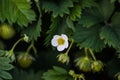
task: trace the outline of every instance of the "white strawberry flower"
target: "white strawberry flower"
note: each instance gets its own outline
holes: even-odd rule
[[[58,52],[59,51],[62,51],[67,48],[68,48],[69,43],[68,42],[68,37],[64,34],[60,34],[62,35],[54,35],[51,41],[52,46],[57,47]]]

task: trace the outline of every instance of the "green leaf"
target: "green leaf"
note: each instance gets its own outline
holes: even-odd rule
[[[10,70],[14,67],[10,64],[10,59],[6,57],[4,57],[6,52],[7,51],[1,50],[0,49],[0,79],[3,80],[1,78],[6,79],[12,79],[11,75],[7,72],[6,71],[6,70]]]
[[[82,9],[80,5],[79,4],[75,4],[74,7],[71,8],[70,15],[69,16],[71,20],[75,21],[77,17],[80,18],[81,16]]]
[[[69,17],[67,17],[66,22],[67,26],[71,29],[72,29],[73,32],[75,32],[74,23]]]
[[[52,12],[52,16],[55,17],[59,16],[63,17],[64,14],[69,14],[70,13],[69,8],[69,7],[73,7],[73,2],[70,0],[66,0],[52,1],[46,1],[44,0],[42,4],[44,5],[42,5],[44,10],[47,12],[51,12],[50,11]]]
[[[117,0],[110,0],[111,3],[113,3]]]
[[[80,19],[79,20],[79,24],[82,24],[83,27],[87,27],[88,28],[93,26],[103,21],[104,21],[101,16],[102,16],[99,11],[98,8],[86,8],[83,12],[83,13]]]
[[[0,0],[0,6],[1,4],[0,9],[1,13],[0,14],[0,21],[4,21],[2,20],[7,19],[10,24],[17,22],[20,26],[27,26],[28,24],[29,23],[30,23],[35,20],[35,14],[33,10],[31,8],[30,2],[29,2],[26,0]]]
[[[104,20],[108,20],[109,18],[113,12],[115,8],[114,3],[111,3],[110,0],[101,0],[99,3],[99,10],[100,10],[102,15],[103,15]]]
[[[4,50],[0,50],[0,56],[5,55],[6,52]]]
[[[120,12],[116,12],[113,16],[111,20],[112,24],[116,25],[120,25],[120,19],[119,21],[120,17]]]
[[[37,40],[38,36],[39,38],[40,36],[41,29],[42,21],[41,19],[42,15],[41,9],[38,3],[36,3],[36,5],[38,9],[39,13],[39,17],[37,22],[33,25],[32,25],[29,27],[25,29],[24,29],[22,33],[24,34],[22,35],[27,34],[30,38],[30,40]]]
[[[59,17],[55,18],[52,19],[52,24],[50,26],[49,30],[47,32],[48,36],[46,37],[44,45],[45,44],[46,46],[50,45],[51,40],[54,35],[65,34],[67,29],[67,25],[65,19],[63,19]]]
[[[25,29],[23,29],[22,34],[22,35],[27,34],[29,36],[30,40],[37,40],[38,37],[40,37],[41,27],[42,22],[41,21],[41,17],[39,17],[38,23],[37,21],[34,25],[32,25],[30,26]]]
[[[10,59],[5,57],[0,57],[0,63],[5,63],[5,64],[10,62]]]
[[[70,77],[65,69],[64,69],[60,67],[56,67],[58,66],[54,67],[52,67],[54,68],[49,70],[43,74],[42,78],[46,80],[67,80],[69,77],[70,79]]]
[[[108,25],[104,26],[101,30],[100,36],[102,40],[103,38],[104,42],[110,46],[117,47],[120,45],[120,41],[119,43],[120,39],[120,27],[116,25]]]
[[[53,66],[53,68],[55,71],[61,73],[59,74],[63,74],[66,73],[67,75],[67,71],[63,68],[55,66]]]
[[[97,5],[94,0],[80,0],[80,4],[82,8],[91,7],[96,6]]]
[[[73,37],[75,41],[80,48],[91,48],[92,50],[99,51],[105,47],[105,46],[104,42],[100,39],[99,32],[101,31],[99,31],[101,27],[99,26],[101,25],[95,25],[94,27],[88,28],[82,27],[82,25],[77,24],[75,28],[76,28],[76,32],[74,32]]]
[[[0,77],[6,79],[12,79],[12,76],[7,72],[0,70]]]
[[[3,80],[1,77],[0,80]]]
[[[5,17],[3,13],[3,9],[4,11],[3,7],[4,5],[2,0],[0,2],[0,21],[3,22],[5,21]]]
[[[0,62],[0,70],[10,70],[14,67],[10,64],[7,64]]]

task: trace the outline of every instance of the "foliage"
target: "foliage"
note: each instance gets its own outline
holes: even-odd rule
[[[76,20],[77,17],[80,18],[81,14],[82,11],[80,10],[82,10],[80,5],[77,4],[76,3],[72,9],[71,7],[71,11],[70,15],[69,15],[71,20]]]
[[[22,35],[25,34],[27,34],[30,38],[30,40],[37,40],[37,36],[38,37],[41,35],[39,34],[41,31],[41,18],[40,16],[38,21],[35,25],[31,25],[31,26],[27,28],[22,31]]]
[[[40,37],[41,28],[42,22],[41,17],[42,15],[40,6],[39,6],[37,2],[36,5],[38,9],[39,13],[39,17],[37,22],[33,25],[30,25],[30,27],[28,27],[22,31],[22,34],[27,34],[30,38],[30,40],[37,40],[37,37]]]
[[[12,79],[12,77],[10,73],[7,71],[10,70],[14,67],[10,64],[10,59],[5,57],[4,58],[5,52],[5,51],[0,50],[0,80],[7,79]]]
[[[10,24],[17,22],[20,26],[27,26],[28,24],[29,23],[30,23],[35,20],[35,15],[34,11],[29,8],[31,8],[30,4],[31,3],[26,1],[26,0],[1,0],[0,3],[1,7],[0,5],[0,13],[1,11],[0,16],[0,21],[4,22],[6,18]]]
[[[68,68],[64,69],[60,67],[62,65],[54,66],[53,69],[50,69],[46,72],[44,72],[42,78],[46,80],[74,80],[81,79],[81,74],[85,74],[83,73],[79,73],[83,70],[77,68],[74,64],[77,64],[79,60],[77,60],[76,62],[76,58],[80,57],[79,59],[82,57],[92,58],[92,62],[99,61],[99,64],[104,62],[109,64],[110,60],[114,58],[118,60],[119,62],[120,54],[120,4],[120,0],[0,0],[0,79],[12,79],[11,75],[16,73],[9,72],[13,67],[13,65],[19,68],[22,68],[18,66],[15,58],[19,58],[15,56],[18,56],[17,52],[30,52],[26,54],[30,54],[36,58],[33,62],[36,66],[30,65],[27,69],[31,68],[31,66],[34,71],[35,66],[38,70],[42,71],[37,67],[44,66],[42,65],[38,65],[39,61],[40,60],[41,60],[42,64],[47,64],[48,60],[52,59],[52,56],[48,56],[52,51],[52,54],[56,56],[58,60],[58,62],[64,62],[62,63],[68,62],[67,66],[63,64],[61,64],[65,66]],[[52,47],[51,42],[52,38],[56,35],[62,35],[60,34],[65,34],[69,38],[68,40],[69,46],[62,52],[56,52],[55,48]],[[4,36],[2,33],[10,35],[8,30],[3,30],[2,28],[3,24],[7,24],[10,25],[15,33],[15,35],[9,38],[3,38]],[[16,71],[14,71],[19,73],[13,77],[20,77],[17,75],[21,74],[21,79],[25,78],[23,77],[22,73],[26,75],[26,79],[30,80],[29,75],[33,78],[35,78],[32,76],[37,76],[37,79],[39,78],[38,75],[42,75],[41,74],[32,72],[28,73]],[[102,67],[108,68],[109,72],[109,65],[104,65],[96,67],[96,63],[94,63],[96,71],[102,73],[102,71],[100,70],[107,71]],[[74,73],[75,74],[71,73],[72,77],[70,76],[68,70],[72,69]],[[109,59],[110,50],[113,50],[112,54],[114,54],[114,56],[110,56],[111,58]],[[27,38],[27,43],[21,42],[26,40],[22,37],[21,39],[21,35]],[[81,65],[84,66],[87,64],[81,64],[84,61],[82,60],[81,60],[80,65],[76,65],[79,66]],[[9,58],[13,58],[13,62],[10,61]],[[94,74],[98,74],[92,72],[89,70],[88,71],[93,74],[90,75]],[[41,56],[42,52],[44,52],[44,56]],[[40,59],[42,59],[47,56],[48,57],[43,60]],[[119,65],[115,65],[115,66],[120,67]],[[62,57],[58,55],[62,54]],[[109,75],[111,76],[115,75],[115,72],[113,75]],[[60,53],[58,54],[53,54],[55,53]],[[114,59],[112,63],[116,62],[114,61]],[[20,45],[17,44],[20,43]],[[5,55],[6,53],[7,57]],[[67,55],[67,57],[64,56]],[[100,69],[97,68],[100,67]],[[107,50],[108,52],[105,51]],[[69,62],[68,60],[69,57]]]
[[[76,32],[74,33],[74,37],[75,41],[79,44],[77,45],[81,47],[81,48],[85,47],[92,48],[92,49],[97,51],[98,50],[102,50],[100,49],[104,48],[104,46],[105,46],[103,41],[101,40],[99,36],[99,32],[100,26],[98,25],[93,26],[95,27],[89,28],[85,28],[80,25],[77,25],[76,28]]]
[[[66,21],[59,17],[57,18],[52,18],[52,25],[51,23],[50,28],[47,32],[48,35],[45,40],[45,44],[48,45],[49,45],[50,40],[52,39],[53,35],[57,34],[64,33],[66,32],[68,28],[67,27]]]
[[[98,8],[100,9],[96,9],[94,8],[92,9],[88,9],[84,11],[86,13],[83,13],[83,15],[79,21],[77,26],[79,25],[79,27],[87,27],[86,29],[82,28],[84,29],[80,28],[82,29],[79,28],[80,31],[78,31],[80,33],[77,33],[77,31],[74,33],[74,37],[75,37],[77,43],[77,40],[79,40],[79,44],[77,45],[80,45],[82,47],[87,47],[91,48],[96,51],[98,51],[104,48],[105,44],[109,44],[107,45],[114,47],[118,47],[119,45],[119,36],[118,32],[119,34],[119,28],[118,30],[119,26],[117,25],[118,23],[114,20],[114,16],[112,17],[111,22],[110,24],[108,21],[112,14],[114,8],[113,4],[106,0],[105,2],[103,1],[105,0],[101,1],[98,5],[102,6]],[[76,30],[78,30],[78,29],[76,26]],[[109,6],[111,7],[113,8],[109,8]],[[87,32],[86,30],[88,30],[88,34]],[[100,23],[104,22],[103,23],[103,24]],[[89,37],[84,37],[87,36]],[[95,37],[97,38],[92,38]],[[103,42],[104,39],[104,44]],[[94,44],[96,45],[91,45]],[[107,10],[109,11],[106,11]],[[92,28],[89,28],[90,27]]]
[[[70,12],[68,8],[71,7],[73,7],[73,4],[71,0],[63,0],[65,1],[61,0],[59,1],[55,1],[49,0],[51,1],[43,1],[43,5],[42,6],[45,11],[45,12],[49,12],[52,11],[52,16],[55,17],[59,16],[63,17],[64,14],[69,14]]]
[[[55,79],[60,80],[73,80],[72,77],[70,77],[66,70],[60,67],[54,66],[53,69],[48,70],[48,71],[43,74],[43,79],[48,80],[57,80]]]

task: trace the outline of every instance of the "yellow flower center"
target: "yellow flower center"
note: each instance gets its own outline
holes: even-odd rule
[[[58,41],[57,39],[58,45],[63,45],[65,41],[63,38],[59,38]]]

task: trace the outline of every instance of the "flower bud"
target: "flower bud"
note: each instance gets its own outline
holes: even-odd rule
[[[25,42],[29,42],[29,37],[25,34],[24,33],[24,38],[23,38]]]
[[[85,72],[91,71],[91,59],[90,59],[87,57],[81,57],[77,59],[76,62],[77,62],[76,65],[77,67],[78,65],[79,69]]]
[[[102,70],[103,68],[103,63],[101,61],[97,60],[98,61],[93,61],[91,65],[91,67],[94,72],[98,72]]]
[[[74,76],[75,74],[74,70],[70,70],[69,73],[69,75]]]
[[[57,56],[58,57],[58,61],[60,61],[60,62],[68,64],[69,62],[69,56],[66,54],[62,53]]]

